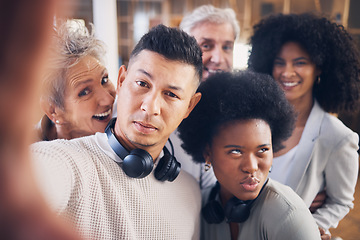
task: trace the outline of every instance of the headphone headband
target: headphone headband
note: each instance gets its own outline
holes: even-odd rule
[[[235,197],[235,196],[228,200],[223,209],[222,205],[216,198],[216,197],[220,190],[220,185],[217,181],[215,185],[211,190],[208,200],[206,204],[202,209],[202,215],[206,222],[212,224],[218,224],[224,221],[225,217],[227,222],[235,222],[240,223],[245,221],[249,218],[251,208],[253,204],[257,199],[260,195],[269,180],[267,179],[256,198],[252,200],[242,201]]]
[[[119,142],[115,136],[114,129],[115,123],[117,118],[112,118],[107,126],[105,130],[105,134],[106,133],[108,138],[108,142],[111,147],[118,156],[123,160],[129,153],[126,149],[122,147],[122,148],[117,147],[117,146],[119,143]]]

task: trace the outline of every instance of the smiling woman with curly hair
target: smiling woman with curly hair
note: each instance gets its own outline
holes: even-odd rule
[[[251,38],[252,49],[249,59],[249,68],[255,71],[271,75],[284,91],[287,99],[294,107],[298,115],[293,135],[285,143],[285,148],[275,154],[273,168],[270,177],[292,187],[303,199],[312,212],[319,226],[325,230],[337,226],[339,221],[346,215],[353,206],[353,196],[357,179],[358,169],[358,135],[353,132],[335,117],[329,114],[345,110],[357,110],[359,106],[360,86],[360,65],[358,51],[352,38],[343,27],[332,22],[325,18],[310,14],[295,14],[285,15],[279,14],[262,20],[253,28],[254,32]],[[325,198],[321,206],[311,205],[318,193],[325,190],[327,194],[319,194]]]

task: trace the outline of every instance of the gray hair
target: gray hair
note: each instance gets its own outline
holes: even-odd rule
[[[51,53],[45,75],[43,79],[43,92],[42,97],[45,97],[49,101],[59,107],[64,108],[64,99],[68,69],[78,63],[84,56],[92,56],[100,62],[103,63],[103,58],[105,54],[105,48],[103,42],[95,38],[95,33],[92,24],[90,31],[80,22],[75,20],[57,22],[57,24],[54,28],[53,40],[51,48]]]
[[[180,24],[180,28],[189,34],[190,34],[193,29],[199,25],[205,22],[209,22],[218,24],[225,23],[230,23],[232,26],[235,34],[234,39],[236,39],[240,32],[240,28],[234,10],[230,8],[226,8],[222,9],[221,8],[217,8],[211,5],[204,5],[197,8],[191,13],[185,16],[182,20]]]

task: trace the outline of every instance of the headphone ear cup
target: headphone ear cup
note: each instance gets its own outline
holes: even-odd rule
[[[227,222],[235,222],[239,223],[243,222],[247,220],[250,214],[250,210],[251,202],[249,203],[244,203],[246,202],[240,200],[235,197],[233,197],[226,203],[224,211],[227,219]]]
[[[134,149],[123,159],[122,168],[126,175],[133,178],[141,178],[145,177],[150,174],[153,168],[153,160],[150,154],[146,151],[142,149]]]
[[[176,159],[176,158],[169,154],[165,154],[159,161],[154,173],[156,179],[162,181],[168,180],[168,181],[172,182],[179,175],[181,167],[181,165]]]
[[[177,161],[175,157],[173,156],[170,157],[173,159],[173,168],[172,166],[169,170],[168,178],[167,180],[171,182],[175,180],[179,174],[181,169],[181,163]]]
[[[214,200],[213,200],[211,201],[210,201],[202,208],[201,213],[206,222],[210,224],[218,224],[225,220],[225,216],[224,211],[221,205],[218,201]]]

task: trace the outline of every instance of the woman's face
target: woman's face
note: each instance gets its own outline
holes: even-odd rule
[[[291,102],[294,101],[312,98],[312,91],[315,79],[320,75],[320,71],[318,70],[316,66],[311,60],[309,55],[298,43],[294,42],[288,42],[283,45],[280,51],[274,61],[272,76],[276,80],[284,91],[287,99]]]
[[[62,128],[66,129],[70,138],[85,136],[93,134],[96,132],[104,132],[105,128],[110,120],[112,115],[112,109],[116,93],[113,85],[109,79],[107,69],[95,58],[91,56],[85,56],[75,65],[68,70],[67,76],[66,80],[67,80],[64,98],[64,111],[62,111],[60,121]]]
[[[221,126],[218,132],[213,138],[211,146],[207,147],[204,153],[204,157],[206,161],[211,163],[214,170],[215,175],[221,186],[221,197],[228,199],[233,196],[235,196],[242,201],[255,199],[258,195],[267,178],[272,163],[273,155],[271,141],[271,131],[269,126],[265,121],[258,119],[249,119],[251,120],[234,121]]]

